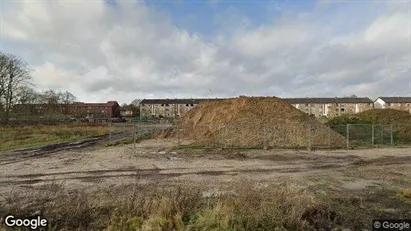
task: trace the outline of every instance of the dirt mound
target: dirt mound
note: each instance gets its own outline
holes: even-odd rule
[[[371,109],[373,110],[368,110],[357,114],[355,117],[362,121],[367,121],[371,123],[380,124],[411,124],[411,115],[409,112],[405,111],[398,110],[392,109]]]
[[[363,121],[375,124],[388,125],[392,125],[392,128],[394,143],[399,144],[403,143],[407,144],[411,143],[411,114],[406,111],[397,110],[393,109],[374,109],[372,110],[365,111],[356,115],[356,117],[359,121]],[[387,131],[391,132],[390,126],[385,126]]]
[[[306,147],[311,144],[311,146],[337,146],[341,147],[345,145],[344,137],[333,131],[313,118],[300,111],[281,99],[274,97],[241,97],[232,99],[202,102],[196,107],[189,111],[182,117],[177,122],[173,127],[165,131],[161,136],[166,138],[171,137],[179,137],[194,141],[193,144],[200,145],[217,145],[241,147]]]

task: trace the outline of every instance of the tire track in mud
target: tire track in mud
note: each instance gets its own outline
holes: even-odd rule
[[[62,151],[74,150],[79,149],[90,147],[100,144],[108,139],[106,134],[102,136],[98,136],[90,138],[85,140],[72,142],[65,142],[47,145],[38,147],[30,148],[19,149],[10,151],[0,152],[0,166],[5,165],[17,163],[32,158],[44,157],[50,154]]]
[[[154,168],[150,169],[123,169],[101,170],[85,171],[59,172],[43,174],[35,174],[13,175],[1,176],[0,179],[5,179],[0,181],[0,185],[5,186],[15,185],[34,184],[44,182],[62,181],[73,180],[90,182],[98,180],[102,180],[112,178],[135,178],[153,180],[161,180],[188,175],[199,175],[215,177],[218,176],[234,176],[247,173],[256,174],[285,173],[291,174],[295,173],[326,170],[332,168],[346,167],[342,165],[324,164],[322,165],[304,166],[292,168],[279,168],[257,169],[237,169],[215,170],[189,171],[194,169],[192,168],[170,168],[158,169]],[[169,171],[174,171],[176,170],[180,170],[180,172],[166,172]]]

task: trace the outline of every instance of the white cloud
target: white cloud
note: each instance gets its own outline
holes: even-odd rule
[[[115,7],[102,1],[73,2],[65,1],[29,1],[4,2],[3,39],[6,50],[22,56],[36,70],[33,75],[34,81],[39,88],[68,88],[82,100],[98,101],[117,100],[121,102],[128,102],[135,98],[162,97],[172,98],[176,97],[233,96],[243,94],[294,96],[339,96],[353,94],[373,97],[386,94],[411,94],[406,83],[410,77],[409,65],[410,53],[410,24],[408,8],[403,4],[389,4],[386,11],[374,13],[372,22],[360,29],[356,28],[347,33],[332,34],[337,30],[327,26],[327,21],[320,25],[317,16],[322,14],[320,7],[294,18],[282,16],[270,23],[257,27],[252,27],[251,18],[241,15],[233,8],[217,16],[214,20],[224,20],[224,15],[233,14],[224,23],[219,34],[210,42],[206,42],[202,36],[174,26],[170,19],[140,2],[117,1]],[[361,15],[346,15],[346,17],[357,17],[361,22]],[[218,3],[213,8],[218,9]]]

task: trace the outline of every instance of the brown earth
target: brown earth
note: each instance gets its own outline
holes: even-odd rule
[[[101,147],[82,149],[65,150],[34,156],[27,153],[16,154],[0,153],[0,198],[13,191],[23,191],[50,183],[65,184],[68,188],[92,190],[133,183],[144,184],[152,182],[156,182],[173,185],[224,185],[246,178],[262,183],[274,179],[280,181],[294,182],[298,184],[308,186],[325,182],[329,185],[344,190],[365,189],[368,185],[381,184],[387,187],[404,187],[409,188],[411,183],[411,153],[409,148],[397,148],[353,150],[324,150],[311,152],[291,150],[225,150],[203,149],[195,150],[173,149],[178,141],[171,139],[153,139],[143,141],[139,143],[115,147]]]
[[[176,125],[161,134],[162,138],[178,137],[193,140],[195,145],[216,145],[223,142],[226,146],[245,147],[286,147],[291,148],[306,147],[312,143],[318,146],[344,147],[345,143],[344,137],[325,126],[281,99],[274,97],[241,97],[232,99],[203,102],[180,118]]]
[[[393,109],[372,109],[357,114],[352,117],[357,118],[359,119],[359,120],[377,124],[411,124],[411,116],[410,112]]]
[[[336,212],[344,229],[335,230],[363,230],[370,227],[372,219],[385,218],[406,218],[411,216],[411,148],[383,148],[352,150],[319,150],[315,151],[279,150],[192,149],[176,148],[177,139],[149,139],[138,143],[113,147],[103,147],[99,146],[66,150],[59,149],[37,155],[25,152],[0,152],[0,206],[4,215],[18,212],[31,214],[46,210],[45,217],[54,223],[69,227],[63,230],[84,230],[83,222],[103,224],[111,220],[118,222],[110,216],[115,209],[136,216],[128,210],[132,207],[146,209],[144,206],[153,204],[150,198],[162,198],[155,190],[172,189],[183,192],[193,189],[200,190],[200,196],[208,200],[216,196],[234,195],[240,206],[238,211],[251,208],[250,203],[257,207],[261,205],[268,214],[278,217],[273,211],[283,211],[277,208],[286,208],[295,213],[294,207],[289,207],[296,198],[310,198],[320,204],[327,205],[323,211]],[[313,210],[305,210],[303,217],[312,217],[323,213],[314,210],[322,207],[311,207]],[[171,197],[170,202],[176,198],[190,202],[192,197],[175,197],[170,193]],[[266,204],[266,198],[277,198],[278,204]],[[272,194],[272,188],[281,189],[280,194]],[[255,193],[254,188],[263,191],[262,195]],[[125,207],[117,207],[119,202],[124,202]],[[166,211],[154,207],[153,211]],[[283,191],[284,185],[289,185],[288,189]],[[167,202],[159,204],[162,209]],[[248,186],[241,182],[251,182]],[[265,210],[268,206],[275,210]],[[107,230],[125,230],[119,228]],[[257,200],[262,202],[253,204]],[[96,222],[97,217],[102,219]],[[94,230],[104,229],[99,227]]]

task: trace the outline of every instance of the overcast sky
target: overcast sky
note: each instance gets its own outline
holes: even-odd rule
[[[207,1],[193,0],[158,0],[154,1],[116,0],[26,1],[2,0],[1,49],[20,56],[33,68],[33,81],[39,90],[51,88],[72,91],[81,101],[94,102],[116,100],[121,103],[130,103],[134,98],[229,97],[243,95],[293,97],[338,97],[350,95],[365,96],[373,99],[378,96],[411,96],[411,0],[395,1],[339,1],[325,0],[315,1],[211,0]]]

